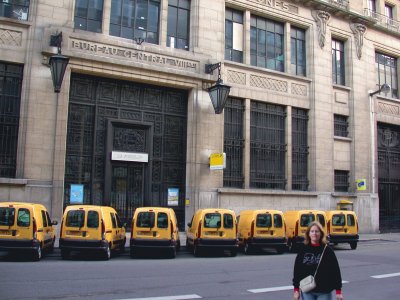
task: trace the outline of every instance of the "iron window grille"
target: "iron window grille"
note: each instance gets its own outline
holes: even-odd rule
[[[380,53],[376,53],[375,56],[376,67],[377,81],[377,90],[385,83],[389,84],[391,87],[391,91],[387,96],[394,98],[398,98],[398,88],[397,65],[397,59],[393,57]]]
[[[238,50],[234,48],[234,38],[235,34],[239,34],[235,30],[235,25],[243,26],[243,12],[227,8],[225,12],[225,59],[228,60],[237,62],[242,63],[243,61],[243,51]]]
[[[344,48],[344,42],[338,40],[332,39],[332,73],[333,83],[336,84],[341,85],[345,85],[345,69]]]
[[[0,17],[4,17],[23,21],[27,21],[28,20],[30,1],[28,0],[0,0]]]
[[[75,5],[74,24],[74,28],[98,33],[102,32],[103,5],[103,0],[76,0]]]
[[[308,133],[308,114],[307,110],[297,108],[293,108],[292,111],[292,189],[295,190],[307,191],[309,186],[308,171]]]
[[[224,187],[230,187],[243,188],[244,184],[243,167],[244,139],[243,135],[244,125],[244,107],[242,99],[228,98],[224,110],[224,151],[226,154],[226,167],[223,173],[223,181]]]
[[[292,27],[291,30],[291,70],[292,74],[303,76],[306,76],[306,58],[305,35],[305,30],[296,27]]]
[[[160,0],[123,0],[121,1],[112,1],[110,23],[110,35],[131,39],[141,39],[147,43],[158,44],[159,38],[160,3]]]
[[[285,121],[286,117],[285,108],[282,106],[253,101],[251,102],[250,137],[250,187],[255,188],[280,189],[285,189],[286,182],[285,173],[285,157],[286,153],[285,132]]]
[[[189,45],[190,11],[190,0],[168,0],[168,17],[167,40],[167,46],[169,47],[187,50],[189,50]]]
[[[284,25],[281,23],[256,16],[251,16],[250,40],[251,44],[251,65],[269,69],[284,72]]]
[[[20,114],[21,90],[23,75],[23,66],[21,65],[11,64],[0,62],[0,177],[12,178],[16,178],[17,151]]]
[[[349,188],[349,171],[341,170],[334,170],[334,184],[335,192],[348,192]]]
[[[344,137],[348,137],[348,117],[346,116],[334,114],[334,136]]]

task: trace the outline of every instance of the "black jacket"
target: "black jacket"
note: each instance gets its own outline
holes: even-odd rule
[[[328,246],[327,246],[316,275],[315,279],[317,286],[312,292],[328,293],[335,289],[336,290],[341,290],[342,286],[342,280],[339,265],[334,251]],[[324,245],[306,245],[300,249],[295,261],[294,270],[293,284],[295,288],[299,288],[299,281],[309,275],[314,275],[315,271],[324,248]]]

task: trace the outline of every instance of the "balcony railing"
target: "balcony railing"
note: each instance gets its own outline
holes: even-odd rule
[[[375,19],[378,25],[392,31],[400,32],[400,22],[392,19],[382,14],[373,11],[365,7],[364,11],[364,15],[371,18]]]

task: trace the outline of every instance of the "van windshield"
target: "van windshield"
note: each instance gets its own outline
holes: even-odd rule
[[[29,210],[24,208],[20,208],[18,211],[17,220],[17,225],[21,227],[29,227],[30,225],[30,212]]]
[[[153,212],[140,212],[138,215],[136,225],[138,227],[154,228],[155,218],[155,213]]]
[[[345,224],[345,216],[342,214],[336,214],[338,215],[333,215],[332,218],[332,225],[335,226],[344,226]]]
[[[272,218],[271,214],[258,214],[257,216],[256,223],[256,227],[265,227],[267,228],[272,226]]]
[[[310,223],[314,221],[315,220],[315,216],[312,214],[302,214],[300,220],[300,226],[303,227],[308,227]]]
[[[81,210],[72,210],[67,213],[66,222],[66,226],[69,227],[79,227],[79,228],[83,227],[84,223],[85,213],[85,211]]]
[[[14,225],[15,219],[15,208],[5,207],[0,207],[0,226],[10,226]]]
[[[220,228],[221,226],[221,215],[218,213],[206,213],[204,219],[204,227],[207,228]]]

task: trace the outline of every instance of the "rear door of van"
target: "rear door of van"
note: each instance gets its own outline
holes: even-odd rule
[[[20,239],[33,240],[33,225],[32,221],[33,217],[33,211],[30,207],[26,207],[15,205],[10,205],[6,206],[0,207],[0,238],[9,239]]]
[[[266,212],[266,213],[257,214],[255,222],[255,229],[254,236],[264,238],[271,238],[280,237],[284,236],[283,219],[281,215],[279,214]]]
[[[222,213],[215,211],[217,212],[209,212],[204,214],[202,234],[204,238],[228,238],[232,239],[236,238],[236,233],[234,217],[231,213]]]
[[[358,233],[358,228],[357,219],[354,214],[350,213],[347,213],[346,216],[347,234],[353,235],[357,235]]]
[[[87,239],[94,240],[101,240],[102,236],[101,221],[102,223],[101,216],[98,210],[90,209],[86,211],[85,209],[81,209],[77,208],[68,211],[65,217],[65,224],[64,222],[65,230],[65,234],[64,238],[76,239],[81,240]]]

